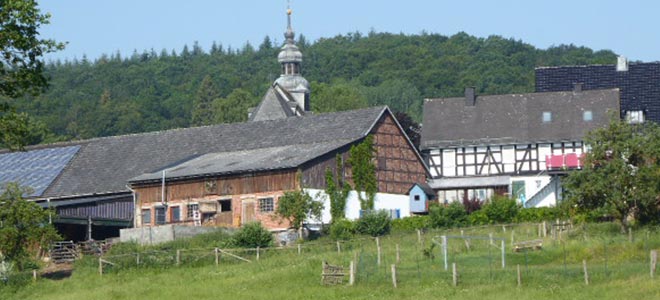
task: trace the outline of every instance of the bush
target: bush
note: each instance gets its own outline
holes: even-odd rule
[[[510,223],[514,221],[520,209],[515,199],[503,196],[494,196],[489,203],[483,206],[481,210],[485,213],[488,219],[488,224],[505,223]]]
[[[264,228],[260,222],[252,222],[243,225],[233,236],[233,244],[240,247],[266,247],[271,245],[273,239],[272,235],[268,230]]]
[[[468,221],[470,225],[485,225],[489,224],[489,220],[488,216],[484,210],[479,210],[474,212],[468,216]]]
[[[391,226],[391,222],[389,214],[385,211],[366,211],[362,216],[356,223],[356,232],[362,234],[367,234],[373,236],[378,236],[386,234],[390,232]]]
[[[356,230],[356,226],[354,222],[345,219],[341,219],[333,222],[330,227],[329,233],[332,239],[339,240],[348,240],[352,238]]]
[[[432,227],[439,228],[459,227],[467,224],[467,213],[462,203],[458,202],[453,202],[447,206],[433,205],[429,208],[429,212],[430,222]]]
[[[562,218],[563,215],[561,211],[558,207],[541,207],[537,208],[523,208],[519,210],[517,216],[515,217],[515,221],[520,223],[525,222],[540,222],[545,221],[554,220],[558,218]]]
[[[431,227],[431,222],[429,216],[409,216],[411,217],[406,217],[399,219],[392,220],[392,229],[396,230],[409,231],[420,229],[425,229]]]

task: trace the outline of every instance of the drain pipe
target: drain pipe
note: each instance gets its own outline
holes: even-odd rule
[[[137,215],[140,211],[137,206],[137,199],[135,190],[133,190],[127,183],[126,188],[130,191],[131,191],[133,199],[133,216],[132,218],[133,228],[137,228]]]

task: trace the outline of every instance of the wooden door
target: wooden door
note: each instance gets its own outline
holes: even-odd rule
[[[256,221],[255,211],[256,205],[254,200],[247,200],[249,201],[244,201],[242,205],[242,224],[246,224],[247,223]]]

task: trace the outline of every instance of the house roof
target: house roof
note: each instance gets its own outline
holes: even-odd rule
[[[249,121],[262,121],[282,119],[289,117],[294,116],[291,104],[297,105],[297,104],[291,95],[276,84],[273,84],[267,91],[259,105],[250,113]]]
[[[277,120],[215,125],[92,139],[81,141],[38,146],[28,148],[28,153],[36,150],[78,145],[80,149],[40,197],[55,198],[85,195],[124,192],[128,191],[127,181],[142,174],[155,172],[169,166],[174,166],[206,154],[223,152],[230,153],[234,159],[253,149],[268,149],[262,158],[269,158],[268,153],[278,153],[280,147],[292,147],[301,150],[310,145],[314,145],[319,149],[352,141],[356,141],[366,136],[383,114],[390,111],[385,106],[356,110],[289,118]],[[274,167],[275,165],[260,164],[249,165],[245,163],[241,168]],[[23,168],[20,164],[12,168]]]
[[[430,185],[424,182],[420,182],[422,183],[417,183],[413,184],[406,194],[408,194],[409,195],[412,190],[415,186],[419,186],[422,191],[427,195],[435,196],[435,192]]]
[[[509,185],[510,181],[510,176],[485,176],[483,177],[447,177],[435,179],[430,180],[429,186],[434,189],[450,189],[473,188],[486,187],[505,186]]]
[[[625,116],[626,111],[644,110],[645,118],[660,123],[660,62],[651,62],[649,63],[629,63],[627,71],[617,71],[617,65],[580,65],[574,66],[540,67],[535,69],[535,88],[536,92],[571,91],[576,83],[582,84],[582,89],[586,90],[620,88],[620,102],[621,116]]]
[[[619,103],[619,93],[617,89],[575,92],[557,92],[477,96],[474,105],[467,104],[465,98],[425,99],[421,144],[422,150],[438,147],[472,146],[537,142],[580,141],[589,130],[607,125],[609,121],[608,110],[618,111]],[[583,121],[583,114],[583,112],[592,111],[592,121]],[[546,112],[551,113],[551,122],[544,122],[542,115]]]
[[[355,141],[351,139],[340,139],[331,141],[306,144],[296,144],[273,147],[222,152],[209,153],[162,170],[141,175],[131,179],[131,183],[140,183],[158,181],[162,180],[162,171],[165,171],[166,180],[179,179],[185,179],[250,172],[278,170],[295,168],[313,159]]]

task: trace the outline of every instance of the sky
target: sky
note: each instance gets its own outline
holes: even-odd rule
[[[371,31],[412,34],[424,32],[451,35],[462,31],[478,37],[497,35],[522,41],[543,49],[553,45],[572,44],[599,50],[608,49],[629,59],[647,62],[660,61],[660,0],[633,0],[623,1],[601,0],[413,0],[396,1],[376,0],[291,0],[293,30],[312,41],[357,31],[364,33]],[[42,27],[40,36],[68,43],[65,50],[46,55],[47,60],[82,58],[85,54],[90,60],[119,51],[125,58],[134,52],[154,49],[158,54],[163,49],[180,51],[184,45],[192,46],[195,41],[207,51],[214,41],[226,47],[240,48],[248,42],[257,47],[267,35],[281,44],[286,24],[287,0],[189,0],[185,1],[157,0],[41,0],[39,5],[42,11],[51,13],[51,23]]]

